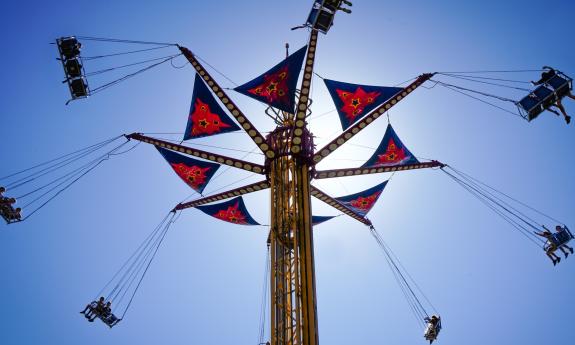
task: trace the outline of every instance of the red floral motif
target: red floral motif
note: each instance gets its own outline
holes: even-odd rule
[[[200,188],[206,181],[206,173],[211,167],[203,168],[197,166],[193,166],[189,167],[183,163],[174,164],[176,163],[172,163],[170,164],[179,177],[187,183],[191,187],[196,190]]]
[[[230,206],[225,210],[221,210],[217,212],[214,216],[215,217],[222,220],[232,223],[237,224],[247,224],[246,218],[244,214],[239,210],[238,211],[239,203],[238,201],[234,206]]]
[[[404,148],[399,149],[392,138],[389,141],[388,146],[385,153],[381,155],[378,155],[378,160],[375,166],[386,165],[391,165],[396,164],[404,160],[406,156]]]
[[[249,93],[260,97],[264,97],[267,103],[270,104],[276,103],[289,104],[288,86],[289,72],[288,66],[286,66],[274,74],[264,76],[264,82],[258,86],[248,90]]]
[[[379,191],[370,196],[366,197],[360,197],[356,199],[351,201],[350,204],[353,207],[359,210],[367,212],[368,211],[372,208],[378,197],[381,193],[381,191]]]
[[[361,87],[357,87],[354,93],[339,89],[335,89],[339,97],[344,104],[341,110],[346,116],[349,121],[352,122],[359,116],[363,114],[366,107],[374,103],[381,93],[376,91],[372,92],[365,92]]]
[[[197,98],[195,103],[193,112],[190,115],[193,124],[192,129],[192,136],[203,135],[211,135],[218,132],[223,128],[227,128],[231,126],[221,121],[220,116],[214,113],[212,113],[209,106],[198,98]]]

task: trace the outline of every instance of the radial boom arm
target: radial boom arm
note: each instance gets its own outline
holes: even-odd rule
[[[364,175],[382,173],[400,171],[420,169],[440,167],[440,168],[446,165],[442,163],[434,160],[433,161],[414,164],[395,166],[372,168],[359,168],[337,169],[321,171],[317,171],[314,177],[316,179],[322,179],[339,177],[350,176]]]
[[[304,73],[300,90],[300,95],[297,107],[295,113],[295,128],[293,132],[291,151],[296,154],[301,151],[302,137],[305,127],[306,122],[305,120],[309,104],[309,97],[311,86],[311,79],[312,81],[316,49],[318,38],[318,31],[312,29],[308,45],[307,55],[304,66]]]
[[[355,213],[345,206],[343,205],[335,199],[331,197],[322,191],[311,185],[311,195],[333,207],[345,214],[368,226],[373,225],[369,219],[362,217]]]
[[[196,58],[192,52],[187,48],[178,46],[182,53],[191,64],[199,75],[201,77],[202,77],[209,87],[225,106],[231,114],[259,148],[268,158],[273,158],[275,155],[274,151],[270,149],[265,139],[248,119],[206,70]]]
[[[180,152],[207,160],[245,170],[259,174],[264,174],[264,166],[257,164],[208,152],[206,151],[196,149],[154,138],[137,133],[133,133],[126,136],[128,138],[151,144],[156,146]]]
[[[217,201],[219,201],[238,196],[266,189],[270,187],[269,183],[266,181],[262,181],[241,187],[225,192],[220,193],[207,197],[185,203],[181,203],[177,205],[174,209],[176,211],[203,205]]]
[[[387,111],[401,100],[420,86],[426,81],[430,79],[434,74],[424,74],[420,76],[413,82],[381,105],[348,129],[317,152],[313,157],[314,163],[318,163],[337,149]]]

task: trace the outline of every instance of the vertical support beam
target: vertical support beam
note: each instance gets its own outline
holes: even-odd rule
[[[273,158],[275,155],[274,151],[270,149],[264,138],[255,127],[247,118],[219,85],[196,58],[190,50],[184,47],[177,46],[182,53],[191,64],[196,71],[204,80],[208,86],[228,110],[240,125],[252,139],[254,142],[269,159]]]
[[[311,88],[311,84],[316,53],[318,37],[318,31],[312,28],[309,40],[307,54],[304,66],[304,72],[302,82],[300,89],[300,95],[295,114],[295,119],[291,150],[292,153],[297,154],[302,150],[301,144],[306,122],[306,117],[308,109],[309,96]]]
[[[305,157],[294,156],[289,154],[290,141],[289,128],[283,128],[270,134],[268,142],[281,153],[274,159],[267,162],[271,192],[271,231],[270,235],[271,257],[271,332],[271,345],[318,345],[316,293],[314,263],[310,184],[311,176],[310,167],[307,162],[308,152],[303,152]],[[308,142],[312,138],[304,137],[304,141]]]
[[[296,200],[298,208],[298,234],[299,266],[301,285],[302,314],[303,344],[308,345],[317,345],[319,341],[318,336],[317,303],[316,292],[315,269],[314,251],[311,206],[310,181],[310,170],[308,165],[296,158],[296,173],[295,178],[297,182],[297,189]]]

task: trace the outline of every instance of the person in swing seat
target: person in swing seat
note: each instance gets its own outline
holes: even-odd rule
[[[438,332],[438,328],[440,321],[440,317],[439,317],[435,315],[430,316],[432,317],[427,317],[424,319],[427,323],[428,324],[425,332],[425,338],[430,341],[431,345],[436,338],[437,338]]]
[[[93,301],[89,304],[86,306],[84,310],[79,313],[83,314],[87,318],[89,322],[93,322],[95,318],[103,312],[104,308],[104,303],[105,299],[104,297],[100,297],[98,301]]]
[[[549,80],[557,75],[557,71],[551,67],[547,66],[542,66],[543,71],[540,80],[536,81],[530,81],[535,86],[540,85],[548,82]],[[569,124],[572,118],[567,114],[565,109],[561,102],[563,97],[559,97],[555,103],[551,105],[559,109],[563,115],[567,124]],[[575,100],[575,96],[569,91],[564,95]],[[554,113],[559,116],[560,114],[556,111],[547,107],[546,111],[547,110]]]
[[[566,259],[568,256],[570,251],[571,255],[572,254],[574,253],[574,249],[566,244],[566,243],[559,245],[559,248],[563,253]],[[561,226],[562,225],[558,225],[555,227],[556,233],[560,233],[565,230],[567,229]],[[549,230],[544,227],[548,232]],[[568,251],[566,250],[569,250],[569,253]]]
[[[555,252],[558,248],[555,244],[555,239],[554,239],[552,234],[549,230],[544,227],[542,227],[546,230],[542,232],[539,232],[535,231],[534,233],[539,236],[546,238],[548,241],[548,246],[546,249],[546,254],[552,261],[554,266],[561,261],[561,258],[556,255]]]
[[[106,324],[111,328],[117,324],[117,323],[122,320],[118,318],[112,313],[111,303],[109,300],[104,307],[102,313],[101,318],[104,322]]]

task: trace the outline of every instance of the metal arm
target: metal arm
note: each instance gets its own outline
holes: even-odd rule
[[[432,168],[438,167],[441,168],[445,166],[443,163],[433,160],[434,161],[415,164],[408,165],[394,166],[374,168],[360,168],[338,169],[329,170],[321,171],[317,171],[314,177],[316,179],[322,179],[339,177],[348,176],[352,176],[373,174],[390,172],[410,170]]]
[[[275,156],[274,151],[270,149],[264,138],[248,119],[228,96],[225,92],[206,70],[200,63],[189,49],[179,46],[178,47],[182,53],[191,64],[199,75],[204,79],[208,86],[224,105],[240,125],[251,138],[254,142],[266,156],[271,159]]]
[[[305,119],[307,114],[310,89],[313,75],[313,70],[316,53],[316,49],[318,37],[318,31],[312,29],[308,45],[307,54],[304,67],[304,73],[300,90],[300,95],[297,107],[295,113],[296,115],[292,140],[291,152],[295,154],[301,152],[302,136],[303,135],[306,123]]]
[[[182,210],[187,208],[191,208],[214,202],[219,201],[238,196],[266,189],[270,187],[270,184],[266,181],[261,181],[235,189],[217,194],[186,203],[181,203],[177,205],[174,209],[174,211]]]
[[[151,144],[160,147],[180,152],[207,160],[241,169],[259,174],[264,174],[264,166],[257,164],[225,156],[212,153],[165,141],[142,135],[138,133],[133,133],[125,136],[129,139],[132,139]]]
[[[315,187],[311,185],[311,195],[333,207],[345,214],[366,225],[371,226],[372,224],[370,220],[366,218],[360,216],[336,200]]]
[[[313,162],[317,164],[318,163],[337,149],[387,111],[401,100],[420,86],[426,81],[430,79],[434,74],[429,74],[424,74],[420,76],[411,84],[395,95],[362,119],[348,129],[317,152],[319,152],[313,156]]]

